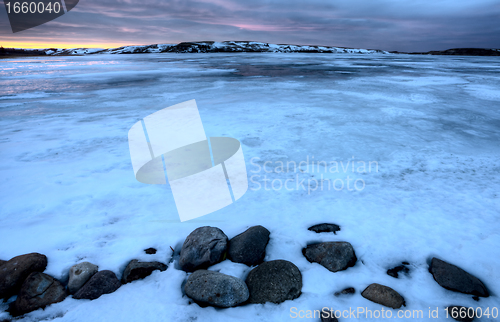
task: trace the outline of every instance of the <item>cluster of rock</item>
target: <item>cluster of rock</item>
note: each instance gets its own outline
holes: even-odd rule
[[[9,312],[15,317],[62,301],[70,294],[76,299],[86,299],[93,300],[98,298],[102,295],[114,292],[123,284],[146,277],[156,270],[164,271],[168,268],[165,264],[157,262],[140,262],[133,259],[127,266],[122,275],[122,281],[118,280],[114,272],[107,270],[98,271],[98,267],[88,262],[82,262],[71,267],[69,271],[69,279],[66,286],[60,281],[49,275],[43,273],[47,265],[47,256],[36,253],[32,253],[14,257],[8,261],[0,261],[0,299],[6,300],[17,294],[16,300],[9,307]]]
[[[280,303],[298,298],[301,294],[302,284],[302,275],[297,266],[291,262],[284,260],[265,261],[266,248],[270,239],[270,232],[262,226],[254,226],[229,240],[220,228],[205,226],[196,229],[188,235],[183,244],[179,257],[179,268],[189,274],[183,286],[183,290],[186,295],[201,306],[211,306],[225,308],[250,303]],[[167,265],[159,262],[141,262],[137,260],[130,261],[124,270],[120,281],[112,271],[106,270],[99,271],[97,266],[87,262],[79,263],[70,268],[67,285],[44,273],[47,263],[46,256],[36,253],[32,253],[15,257],[8,261],[0,261],[0,298],[7,299],[16,294],[18,298],[12,303],[9,309],[12,315],[20,315],[62,301],[70,294],[76,299],[85,299],[94,300],[105,294],[113,293],[123,284],[144,278],[156,270],[163,271],[167,270]],[[448,290],[473,295],[475,299],[489,296],[488,290],[480,280],[458,267],[434,257],[429,265],[429,271],[439,285]],[[357,259],[354,249],[350,243],[343,241],[309,244],[301,252],[309,262],[319,264],[335,274],[356,265]],[[398,309],[406,305],[404,297],[390,287],[374,283],[369,285],[361,292],[361,296],[371,301],[393,309]],[[244,280],[215,271],[206,270],[211,266],[227,259],[237,263],[244,264],[252,268]],[[340,229],[339,225],[325,223],[310,227],[309,230],[318,233],[337,233]],[[398,278],[399,274],[409,274],[409,262],[402,262],[402,264],[386,271],[388,275]],[[333,294],[337,296],[349,296],[356,293],[354,288],[350,287]],[[338,321],[334,316],[322,317],[322,321]],[[151,248],[144,250],[148,254],[154,254],[157,250]],[[468,316],[466,321],[473,321]]]

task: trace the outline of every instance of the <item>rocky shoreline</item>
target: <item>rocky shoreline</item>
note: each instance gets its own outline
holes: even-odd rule
[[[263,303],[280,303],[300,297],[302,290],[302,274],[295,264],[286,260],[277,260],[265,261],[266,248],[272,235],[264,226],[254,226],[229,240],[220,228],[205,226],[196,229],[186,237],[178,258],[178,265],[171,265],[175,269],[179,269],[188,273],[182,288],[183,294],[202,307],[210,306],[222,308]],[[121,280],[110,270],[99,270],[98,266],[88,262],[77,263],[70,268],[68,282],[64,283],[44,273],[48,260],[46,256],[38,253],[19,255],[7,261],[0,260],[0,298],[6,301],[11,301],[8,311],[14,317],[28,313],[62,301],[68,296],[83,300],[97,300],[101,295],[113,293],[122,285],[146,278],[155,271],[163,272],[168,269],[169,258],[165,263],[153,262],[130,261],[122,273]],[[450,291],[472,295],[477,302],[480,297],[491,296],[482,281],[457,266],[434,257],[429,264],[429,272],[440,286]],[[310,263],[316,263],[324,267],[333,274],[339,274],[357,264],[358,260],[351,243],[344,241],[313,243],[302,249],[302,253]],[[365,299],[392,309],[397,309],[407,305],[404,296],[398,291],[384,285],[372,283],[359,293]],[[245,280],[215,271],[207,270],[212,266],[225,260],[248,265],[251,269]],[[340,226],[330,223],[323,223],[308,228],[319,234],[336,233],[341,230]],[[410,263],[404,263],[387,271],[388,275],[398,279],[399,274],[411,274]],[[331,290],[336,297],[349,297],[358,293],[352,286],[341,290]],[[339,321],[336,317],[326,314],[321,317],[321,321]],[[147,254],[155,254],[157,249],[150,248],[143,250]],[[457,321],[472,321],[474,317],[462,318],[458,316]],[[448,310],[460,310],[463,306],[453,305]]]

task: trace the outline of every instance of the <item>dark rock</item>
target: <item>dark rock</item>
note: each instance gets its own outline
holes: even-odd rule
[[[70,294],[75,294],[98,270],[98,266],[95,265],[88,262],[82,262],[71,267],[69,271],[69,275],[68,288]]]
[[[149,248],[144,250],[146,254],[156,254],[157,250],[154,248]]]
[[[409,264],[404,264],[405,263],[404,261],[403,264],[395,267],[387,270],[387,274],[395,278],[398,278],[400,273],[408,274],[409,272],[409,268],[404,265],[408,265]]]
[[[122,283],[125,284],[137,280],[142,279],[148,276],[155,270],[165,271],[167,269],[167,265],[159,262],[140,262],[137,260],[132,260],[127,266],[123,273],[122,279]]]
[[[43,272],[45,269],[47,264],[47,260],[46,256],[38,253],[32,253],[28,254],[17,256],[4,263],[0,268],[0,298],[7,298],[15,294],[17,294],[24,280],[33,272]]]
[[[320,315],[321,317],[321,322],[338,322],[338,320],[335,315],[335,311],[333,311],[329,308],[323,308]]]
[[[448,311],[448,315],[454,319],[455,320],[461,322],[471,322],[474,320],[475,314],[474,308],[470,308],[461,306],[450,306],[445,309]]]
[[[366,288],[361,294],[365,298],[373,302],[395,309],[399,308],[405,304],[404,298],[397,292],[391,288],[379,284],[373,283]]]
[[[449,290],[482,297],[488,297],[489,294],[484,284],[479,279],[456,266],[436,258],[433,257],[429,270],[438,284],[444,288]]]
[[[217,272],[205,270],[198,270],[189,276],[189,277],[184,287],[185,294],[200,304],[205,304],[220,307],[231,307],[236,306],[246,301],[249,297],[249,292],[246,284],[238,278]]]
[[[267,302],[280,303],[288,300],[292,300],[300,296],[302,285],[302,276],[298,268],[291,262],[284,260],[276,260],[265,262],[251,271],[248,275],[245,281],[248,287],[250,295],[249,300],[250,303],[263,303]]]
[[[232,262],[241,263],[251,266],[257,265],[263,262],[265,255],[265,250],[269,240],[270,232],[265,228],[261,226],[253,226],[244,232],[236,236],[229,241],[228,252],[228,257]]]
[[[334,232],[332,233],[336,234],[336,232],[341,230],[340,226],[334,224],[322,223],[324,224],[319,224],[309,227],[308,230],[313,231],[317,233],[328,232]]]
[[[341,291],[337,292],[334,293],[334,295],[338,297],[338,296],[345,295],[351,295],[355,293],[355,289],[352,287],[348,287],[350,288],[347,288]]]
[[[227,249],[228,239],[226,235],[220,229],[213,227],[205,226],[196,229],[188,235],[182,247],[179,260],[179,264],[182,270],[189,272],[206,268],[221,261]]]
[[[351,244],[347,242],[325,242],[306,246],[302,252],[309,262],[316,262],[333,272],[344,270],[355,265],[357,259],[353,248]]]
[[[1,260],[0,261],[0,266],[1,266],[6,263],[7,263],[7,261]]]
[[[73,295],[73,298],[78,299],[88,299],[93,300],[98,298],[102,295],[112,293],[118,289],[121,285],[121,283],[113,272],[108,270],[104,270],[98,272],[91,277],[90,280]]]
[[[14,315],[21,315],[47,306],[51,304],[63,301],[67,295],[66,289],[59,281],[48,275],[40,272],[32,272],[23,283],[21,289],[13,306],[14,310],[10,311]]]

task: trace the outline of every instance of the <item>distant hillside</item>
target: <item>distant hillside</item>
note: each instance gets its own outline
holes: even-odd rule
[[[442,51],[431,51],[423,53],[418,52],[416,53],[409,53],[411,54],[434,55],[453,55],[476,56],[500,56],[500,49],[493,49],[473,48],[453,48],[455,49],[450,49]]]
[[[4,48],[0,51],[0,55],[17,55],[79,55],[102,54],[129,54],[152,53],[163,53],[167,52],[176,53],[206,53],[229,52],[279,52],[283,53],[290,52],[323,53],[358,53],[362,54],[385,53],[389,52],[379,50],[359,49],[323,46],[310,46],[279,44],[280,45],[259,42],[243,41],[231,41],[221,42],[206,41],[202,42],[184,42],[177,44],[160,44],[137,46],[127,46],[107,49],[81,48],[62,49],[52,48],[35,50],[33,49],[22,49]]]
[[[222,42],[204,41],[202,42],[184,42],[177,44],[159,44],[135,46],[126,46],[115,48],[106,49],[98,48],[72,48],[68,49],[54,48],[40,49],[0,48],[0,56],[37,56],[78,55],[113,54],[171,53],[207,53],[230,52],[260,52],[283,53],[348,53],[371,54],[377,53],[390,54],[386,51],[367,49],[360,49],[339,47],[278,44],[272,44],[259,42],[245,41],[228,41]],[[437,55],[456,55],[479,56],[500,56],[500,49],[464,48],[457,48],[441,51],[417,52],[410,53],[394,52],[389,52],[394,54]]]

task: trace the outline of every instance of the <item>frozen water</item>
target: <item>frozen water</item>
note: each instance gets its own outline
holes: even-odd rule
[[[326,306],[338,310],[365,308],[378,311],[382,307],[363,298],[358,293],[373,282],[386,285],[403,294],[409,310],[424,310],[424,321],[445,320],[444,306],[499,307],[500,265],[500,61],[495,57],[409,56],[405,55],[220,53],[202,54],[97,55],[76,57],[44,57],[0,60],[0,237],[0,259],[7,260],[22,253],[39,252],[48,255],[47,273],[65,281],[69,268],[79,261],[89,261],[120,276],[130,259],[168,261],[174,249],[179,250],[186,236],[197,227],[207,225],[219,227],[231,238],[253,225],[261,224],[271,231],[266,260],[285,259],[297,264],[303,275],[303,293],[298,299],[280,304],[250,305],[227,309],[201,308],[182,295],[181,286],[187,274],[176,269],[175,258],[166,272],[155,272],[144,280],[124,285],[116,292],[93,301],[69,299],[25,316],[23,320],[88,321],[292,321],[291,310],[315,310]],[[241,140],[249,177],[249,190],[240,200],[212,214],[181,224],[168,185],[145,185],[134,179],[126,135],[133,124],[155,111],[191,99],[196,99],[207,136],[227,136]],[[427,270],[432,255],[457,265],[483,280],[493,295],[476,303],[470,296],[445,290],[437,284]],[[309,263],[301,254],[302,247],[317,241],[350,241],[359,260],[356,266],[335,274],[316,264]],[[343,229],[336,234],[314,234],[306,228],[325,221],[339,224]],[[244,278],[249,270],[240,264],[225,262],[210,268]],[[410,261],[410,274],[394,280],[385,271],[403,262]],[[353,286],[357,294],[343,299],[332,293]],[[428,318],[429,309],[439,308],[439,319]],[[142,251],[151,246],[159,250],[155,255],[147,255]],[[0,313],[1,321],[8,313]]]

